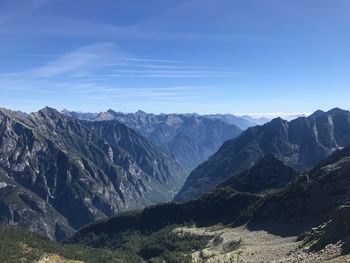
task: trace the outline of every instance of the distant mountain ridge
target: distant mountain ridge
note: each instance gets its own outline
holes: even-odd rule
[[[71,111],[64,109],[61,113],[80,119],[87,120],[109,120],[114,118],[116,114],[121,117],[126,116],[130,120],[130,116],[141,115],[145,117],[149,117],[163,121],[169,116],[173,116],[182,117],[180,116],[189,117],[194,116],[217,120],[221,120],[227,124],[234,125],[238,126],[242,131],[250,127],[263,124],[271,120],[267,118],[255,118],[248,116],[236,116],[232,114],[203,114],[203,115],[195,113],[159,113],[161,114],[148,113],[141,110],[132,113],[117,111],[110,109],[104,112],[95,113],[87,112],[81,112]]]
[[[103,218],[128,209],[139,208],[152,204],[169,200],[182,184],[184,179],[182,170],[174,159],[151,144],[136,132],[115,120],[98,122],[84,121],[70,117],[48,107],[27,116],[3,109],[0,110],[0,194],[1,198],[0,203],[2,208],[0,212],[1,222],[8,225],[15,225],[28,228],[53,238],[61,239],[76,229],[99,218]]]
[[[236,137],[240,134],[242,129],[256,125],[246,120],[230,115],[211,115],[185,114],[153,114],[144,112],[140,110],[135,113],[125,113],[109,110],[106,112],[102,112],[98,114],[90,114],[70,112],[66,111],[65,113],[76,118],[102,121],[115,119],[138,132],[152,143],[167,152],[173,155],[187,174],[188,174],[201,163],[207,160],[212,154],[216,152],[225,141]]]
[[[350,145],[350,112],[336,108],[327,112],[318,111],[308,117],[301,117],[290,122],[277,118],[266,124],[261,126],[252,127],[243,132],[238,138],[225,142],[223,146],[207,161],[198,166],[189,176],[184,186],[174,200],[179,201],[188,200],[199,196],[211,188],[223,182],[228,178],[237,174],[246,169],[248,169],[258,160],[267,154],[273,154],[278,158],[295,169],[302,171],[309,169],[338,149]]]

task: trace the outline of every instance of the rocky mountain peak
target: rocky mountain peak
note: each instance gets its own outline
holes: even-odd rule
[[[7,116],[8,118],[21,119],[26,118],[27,114],[26,114],[22,112],[13,111],[5,108],[0,108],[0,114],[4,116]]]
[[[117,113],[117,112],[112,109],[108,109],[107,112],[108,113],[112,114],[113,115]]]
[[[48,116],[53,117],[61,115],[61,113],[57,110],[53,108],[47,106],[45,107],[44,108],[39,110],[38,113],[40,114],[44,114]]]
[[[330,110],[326,113],[333,115],[333,116],[336,115],[348,115],[350,112],[347,110],[343,110],[339,108],[334,108]]]
[[[315,119],[325,114],[325,112],[321,110],[318,110],[316,111],[309,116],[309,118],[311,118]]]
[[[136,115],[142,116],[146,116],[147,114],[147,113],[141,110],[137,110],[139,111],[135,112]]]
[[[282,117],[278,117],[271,120],[271,121],[265,124],[265,125],[275,127],[283,126],[287,126],[289,123],[288,121],[281,118]]]

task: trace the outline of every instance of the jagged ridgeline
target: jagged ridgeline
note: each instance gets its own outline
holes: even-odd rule
[[[209,115],[187,114],[153,114],[140,111],[133,113],[125,113],[110,110],[98,114],[88,113],[82,113],[63,111],[63,113],[77,118],[96,121],[111,120],[115,119],[138,132],[152,143],[167,152],[174,156],[183,169],[186,174],[188,174],[201,163],[205,161],[220,148],[221,145],[227,140],[235,138],[244,130],[249,127],[254,126],[254,123],[242,118],[231,115]]]
[[[121,211],[143,207],[147,205],[170,200],[182,184],[184,180],[183,172],[173,157],[150,144],[145,138],[124,125],[114,120],[95,122],[79,120],[60,113],[52,108],[46,108],[38,112],[27,115],[3,109],[0,110],[0,219],[3,225],[13,225],[23,227],[35,231],[52,238],[61,239],[70,234],[73,230],[98,219],[113,215]]]
[[[182,201],[197,197],[219,184],[223,182],[230,177],[238,174],[244,170],[248,169],[258,160],[267,154],[273,154],[279,159],[295,169],[300,171],[304,171],[312,168],[321,160],[327,157],[336,150],[350,145],[350,112],[336,108],[327,112],[318,111],[308,117],[302,117],[289,122],[279,118],[273,120],[265,125],[253,127],[246,130],[236,139],[225,142],[221,148],[207,161],[200,165],[191,173],[182,189],[175,198],[176,201]]]

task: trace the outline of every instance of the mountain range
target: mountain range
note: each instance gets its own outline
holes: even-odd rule
[[[98,122],[84,121],[67,116],[51,108],[44,108],[38,112],[25,115],[3,109],[0,110],[0,204],[1,208],[0,213],[1,223],[7,225],[13,225],[30,229],[52,238],[61,239],[72,233],[72,231],[98,219],[113,215],[121,211],[139,208],[149,205],[170,200],[182,184],[185,178],[181,168],[171,156],[155,147],[139,134],[115,120]]]
[[[321,160],[327,157],[336,150],[350,145],[350,112],[336,108],[327,112],[317,111],[308,117],[301,117],[289,122],[280,118],[277,118],[261,126],[252,127],[243,132],[238,138],[225,142],[219,150],[205,162],[198,166],[189,176],[184,186],[174,199],[176,201],[185,201],[199,196],[211,188],[223,182],[230,177],[238,174],[244,170],[249,169],[258,160],[267,154],[273,154],[279,159],[295,169],[302,171],[308,170],[313,167]]]
[[[124,244],[133,230],[145,235],[166,229],[191,224],[197,227],[211,227],[218,224],[234,227],[245,225],[251,230],[255,231],[260,229],[283,236],[291,236],[298,235],[301,242],[301,247],[308,251],[318,251],[330,244],[340,242],[344,253],[348,253],[350,245],[350,236],[347,224],[350,219],[348,200],[350,196],[350,147],[335,153],[317,165],[314,169],[302,174],[298,173],[275,158],[271,155],[263,158],[247,172],[241,174],[239,182],[244,181],[246,186],[252,185],[251,193],[239,191],[233,187],[241,187],[231,178],[219,186],[196,199],[183,203],[164,204],[149,208],[137,213],[121,215],[102,222],[92,224],[83,228],[66,241],[71,244],[87,245],[96,248],[105,248],[116,249]],[[153,257],[163,257],[163,251],[153,251]],[[255,186],[257,180],[264,183],[266,187],[262,187],[258,190]],[[285,182],[274,186],[270,182],[276,181]],[[298,261],[282,261],[285,262],[304,262],[301,257]],[[211,242],[221,242],[215,239]],[[265,183],[261,180],[266,177]]]
[[[37,258],[43,253],[51,256],[53,252],[70,259],[83,259],[87,262],[108,262],[115,259],[133,262],[190,262],[193,251],[204,251],[209,246],[221,246],[232,254],[241,246],[240,241],[224,244],[219,236],[186,234],[184,229],[213,229],[221,226],[227,231],[244,227],[251,233],[257,233],[261,230],[272,235],[283,237],[298,237],[301,249],[315,253],[326,250],[329,244],[338,244],[344,253],[350,252],[350,233],[347,226],[350,219],[349,207],[350,193],[350,112],[335,108],[327,112],[317,111],[308,117],[301,117],[290,122],[279,118],[265,124],[251,127],[242,132],[236,125],[228,124],[227,116],[171,115],[155,115],[139,112],[132,114],[124,114],[111,111],[99,114],[88,114],[63,112],[47,107],[37,112],[29,114],[0,109],[0,223],[5,242],[4,253],[10,253],[9,249],[18,249]],[[200,162],[199,153],[218,144],[236,130],[236,138],[224,142],[220,149],[206,161],[198,166],[187,179],[186,173],[195,162]],[[45,241],[35,235],[3,226],[25,229],[56,240],[65,240],[65,245]],[[94,247],[97,257],[91,256],[86,247]],[[14,237],[16,244],[5,243]],[[186,158],[195,160],[192,164],[185,162]]]
[[[65,110],[63,113],[76,118],[93,121],[116,120],[135,130],[144,137],[164,151],[174,156],[186,174],[188,174],[201,163],[207,160],[210,156],[216,152],[225,141],[236,138],[243,130],[256,124],[252,122],[229,114],[223,115],[209,115],[187,114],[152,114],[141,111],[134,113],[124,113],[111,110],[99,113],[82,113],[72,112]]]

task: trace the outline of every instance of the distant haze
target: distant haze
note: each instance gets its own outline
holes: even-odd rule
[[[273,119],[279,117],[288,121],[299,117],[306,117],[312,114],[313,113],[296,113],[278,112],[262,113],[258,113],[254,112],[256,113],[231,113],[234,115],[240,117],[249,116],[253,118],[262,118]]]

